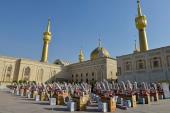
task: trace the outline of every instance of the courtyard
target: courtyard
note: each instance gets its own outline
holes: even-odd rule
[[[52,107],[50,106],[48,101],[42,102],[36,102],[36,101],[32,99],[28,99],[25,97],[10,95],[12,94],[7,91],[0,91],[0,113],[63,113],[69,113],[68,109],[67,111],[67,106],[58,106],[60,105],[55,106],[53,110],[52,111]],[[169,109],[170,104],[170,100],[168,99],[164,99],[166,100],[160,100],[157,102],[152,102],[151,104],[147,105],[148,104],[143,105],[139,105],[135,108],[130,108],[127,110],[122,110],[118,108],[117,108],[115,113],[169,113],[170,107]],[[97,104],[93,104],[89,106],[88,106],[86,111],[81,111],[83,113],[99,113],[97,110]],[[76,111],[77,113],[80,112],[80,111]]]

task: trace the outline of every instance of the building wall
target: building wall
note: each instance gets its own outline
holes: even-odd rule
[[[0,60],[0,82],[9,82],[22,80],[29,81],[36,81],[37,83],[41,83],[54,81],[67,80],[78,82],[84,81],[85,82],[100,81],[104,79],[116,79],[116,72],[117,70],[116,65],[116,61],[115,59],[107,58],[99,58],[95,60],[91,60],[85,61],[81,63],[77,63],[68,65],[56,64],[50,64],[37,61],[34,61],[26,59],[19,59],[7,57],[2,57],[1,55]]]
[[[0,56],[0,81],[9,82],[10,82],[14,79],[12,78],[15,78],[14,74],[15,68],[15,64],[17,60],[14,58],[8,57]]]
[[[20,68],[18,76],[18,80],[23,80],[25,79],[26,69],[29,68],[30,68],[29,80],[30,81],[44,82],[48,81],[48,80],[62,71],[62,67],[59,65],[49,64],[41,62],[39,62],[28,60],[22,59],[20,63]]]
[[[117,64],[116,59],[107,59],[106,62],[107,66],[106,64],[107,74],[107,79],[116,80],[117,78]]]
[[[147,52],[140,53],[136,53],[117,57],[118,69],[118,77],[119,81],[123,80],[124,81],[128,80],[135,81],[146,81],[150,82],[157,81],[161,81],[170,80],[170,46],[166,47],[164,47],[147,51]]]
[[[45,82],[49,80],[53,77],[55,76],[56,80],[58,78],[64,78],[64,72],[62,71],[63,67],[64,66],[59,65],[43,63],[42,62],[34,61],[26,59],[20,59],[12,58],[8,57],[0,56],[0,82],[4,82],[8,83],[9,82],[22,80],[35,81],[39,83],[41,83]]]
[[[112,77],[115,78],[116,78],[116,72],[115,72],[116,70],[115,63],[117,61],[109,58],[99,58],[95,60],[90,60],[79,63],[72,64],[68,66],[68,72],[70,77],[71,75],[71,80],[76,82],[80,82],[82,81],[90,83],[91,82],[96,81],[100,81],[104,79],[109,79],[111,78],[109,74],[110,71],[112,71]],[[115,67],[110,67],[113,66]]]

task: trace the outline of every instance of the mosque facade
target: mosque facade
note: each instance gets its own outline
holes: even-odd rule
[[[170,46],[153,49],[149,50],[148,44],[147,41],[147,37],[146,30],[147,22],[146,15],[145,17],[142,13],[140,2],[140,0],[138,0],[138,15],[135,20],[136,27],[139,33],[139,50],[135,45],[135,49],[133,53],[131,54],[124,55],[120,56],[117,57],[117,67],[118,73],[117,73],[119,82],[120,81],[128,81],[126,80],[142,82],[144,81],[149,82],[161,82],[170,81]]]
[[[66,62],[59,59],[55,61],[51,64],[48,63],[48,48],[51,40],[50,23],[50,19],[48,22],[47,28],[43,35],[44,35],[43,40],[44,41],[43,45],[42,56],[40,61],[36,61],[25,59],[19,58],[15,58],[0,56],[0,83],[9,83],[15,81],[35,81],[39,83],[49,82],[54,81],[62,81],[85,82],[92,83],[97,81],[101,81],[105,79],[109,80],[128,81],[126,80],[142,82],[144,81],[149,82],[153,82],[157,81],[160,82],[166,81],[170,81],[170,46],[153,49],[149,50],[149,46],[148,46],[146,29],[147,25],[147,20],[146,16],[142,14],[140,0],[138,0],[138,14],[135,20],[136,27],[138,31],[139,35],[139,48],[135,47],[134,52],[130,54],[119,56],[116,59],[112,58],[107,50],[99,44],[90,54],[90,59],[85,61],[84,59],[84,55],[81,49],[78,58],[79,56],[79,62],[70,64],[69,62]]]
[[[48,61],[48,49],[51,39],[50,25],[50,21],[49,19],[46,31],[42,34],[44,35],[43,39],[44,43],[43,42],[42,56],[40,61],[35,61],[27,59],[19,58],[15,58],[3,56],[0,56],[0,83],[10,83],[14,81],[35,81],[38,83],[50,82],[55,81],[65,81],[82,82],[86,82],[91,83],[105,79],[110,80],[116,80],[117,78],[116,74],[117,70],[117,66],[116,59],[112,58],[111,58],[109,53],[105,48],[101,47],[101,44],[95,49],[92,51],[90,60],[84,61],[84,55],[82,50],[80,50],[79,57],[79,62],[71,64],[68,62],[63,61],[59,59],[53,62],[55,63],[51,64],[50,64],[46,61]]]

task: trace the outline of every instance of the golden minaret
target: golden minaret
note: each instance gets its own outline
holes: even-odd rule
[[[142,12],[140,4],[140,0],[137,1],[138,7],[138,15],[135,20],[136,26],[137,30],[138,28],[139,34],[139,40],[140,50],[138,51],[143,52],[144,52],[148,50],[148,46],[147,39],[146,30],[145,30],[147,25],[147,21],[146,16],[142,15]]]
[[[51,36],[50,27],[50,19],[48,19],[48,23],[46,31],[42,34],[44,35],[43,41],[44,41],[42,54],[41,61],[42,62],[47,62],[48,60],[48,47],[51,40]]]
[[[80,49],[79,60],[79,62],[83,62],[84,60],[84,55],[82,49]]]

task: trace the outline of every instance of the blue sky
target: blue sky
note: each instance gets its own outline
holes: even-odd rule
[[[77,62],[80,48],[83,48],[86,60],[88,60],[90,56],[91,51],[97,47],[99,38],[98,35],[99,34],[102,41],[102,45],[109,51],[112,57],[114,57],[130,53],[132,53],[134,49],[134,40],[137,39],[138,41],[138,33],[135,27],[135,18],[137,14],[137,7],[136,0],[0,0],[0,55],[9,56],[20,58],[26,58],[36,60],[40,60],[41,56],[43,40],[43,33],[46,27],[48,18],[49,16],[51,18],[51,22],[52,40],[49,47],[49,62],[52,62],[56,59],[61,59],[72,62]],[[170,0],[142,0],[142,9],[143,13],[147,16],[148,24],[147,28],[147,32],[149,47],[151,49],[170,45],[170,6],[169,8]]]

